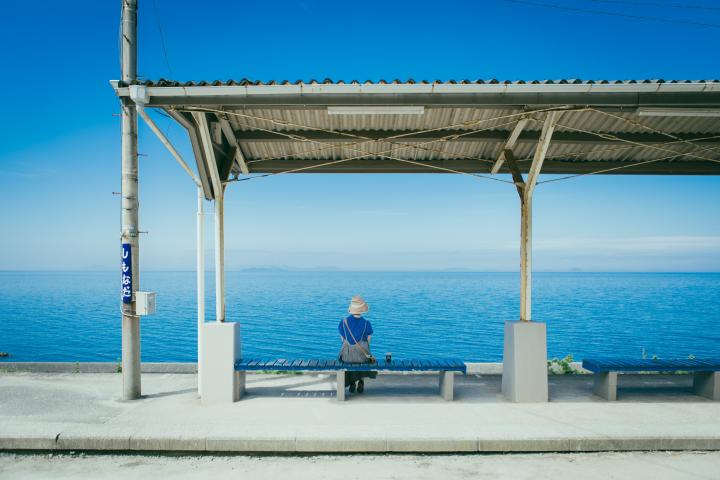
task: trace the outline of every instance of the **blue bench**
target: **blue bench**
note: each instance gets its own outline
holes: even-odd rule
[[[246,359],[235,362],[235,370],[239,372],[253,371],[322,372],[337,372],[337,400],[345,401],[345,371],[376,371],[399,372],[439,372],[439,386],[441,395],[445,400],[452,401],[454,394],[454,374],[458,372],[466,374],[466,367],[464,362],[454,359],[391,360],[391,363],[379,358],[376,364],[354,364],[346,363],[336,360],[308,359]]]
[[[696,359],[641,359],[623,360],[603,358],[584,359],[582,364],[583,368],[594,373],[594,393],[608,400],[617,400],[617,385],[618,373],[659,372],[667,372],[684,371],[693,372],[693,391],[697,394],[715,400],[720,400],[720,360]]]

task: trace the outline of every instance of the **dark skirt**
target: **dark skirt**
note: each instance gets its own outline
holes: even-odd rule
[[[370,371],[346,371],[345,376],[345,388],[360,380],[364,378],[376,378],[378,372]]]
[[[356,365],[359,364],[369,364],[369,359],[366,357],[365,352],[370,353],[370,350],[368,342],[364,341],[359,342],[360,348],[356,346],[351,346],[347,341],[343,343],[339,356],[340,361]],[[371,371],[346,371],[345,378],[345,386],[347,387],[364,378],[376,378],[377,372]]]

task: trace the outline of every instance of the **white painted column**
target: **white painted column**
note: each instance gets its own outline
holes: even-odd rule
[[[224,257],[224,185],[216,191],[215,206],[215,269],[216,303],[216,322],[225,322],[225,280]]]
[[[193,115],[197,123],[202,146],[212,185],[215,210],[215,219],[214,226],[216,310],[216,321],[207,323],[203,327],[202,341],[203,343],[201,360],[203,370],[201,387],[203,403],[238,401],[244,391],[245,372],[234,372],[234,363],[242,358],[242,354],[239,323],[225,321],[225,281],[224,258],[224,200],[225,186],[219,174],[212,143],[207,116],[201,112],[194,112]]]
[[[202,403],[225,403],[234,402],[240,399],[244,393],[245,387],[245,372],[236,372],[234,368],[237,361],[242,359],[242,350],[240,332],[240,324],[235,322],[225,322],[224,250],[224,186],[215,190],[215,268],[216,290],[216,321],[205,323],[202,327],[202,341],[203,345],[200,360],[202,367],[202,373],[200,386]]]
[[[523,195],[521,199],[520,258],[520,321],[531,321],[532,299],[532,205],[532,195],[527,196]]]
[[[555,124],[561,113],[553,111],[547,113],[539,140],[527,178],[526,182],[516,182],[520,198],[521,215],[520,236],[520,320],[505,322],[502,386],[502,394],[512,402],[548,402],[547,357],[547,340],[546,323],[532,322],[532,202],[534,190],[546,155]],[[513,178],[521,176],[515,164]]]
[[[205,260],[204,237],[204,195],[202,187],[198,187],[196,234],[196,264],[197,286],[197,353],[198,385],[198,394],[202,395],[201,384],[202,386],[202,373],[203,367],[202,362],[203,356],[202,347],[203,343],[202,338],[205,319]]]

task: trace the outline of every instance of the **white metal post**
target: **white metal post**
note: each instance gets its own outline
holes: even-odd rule
[[[122,303],[122,362],[123,400],[138,399],[141,395],[140,354],[140,318],[135,313],[134,295],[139,288],[139,224],[137,130],[137,112],[133,102],[124,97],[121,101],[122,132],[121,137],[122,151],[121,194],[122,198],[121,215],[121,243],[130,245],[131,259],[130,265],[132,277],[131,290],[133,297],[131,303]],[[122,32],[121,39],[122,81],[129,85],[137,80],[137,0],[122,0]]]
[[[205,322],[205,278],[204,223],[204,195],[202,187],[198,187],[197,212],[197,222],[196,226],[197,242],[196,246],[197,252],[196,264],[197,286],[197,358],[198,380],[198,394],[202,395],[201,387],[202,367],[202,338],[203,326]]]
[[[532,291],[532,201],[534,190],[548,149],[555,125],[562,112],[556,111],[551,111],[547,115],[543,124],[543,128],[536,148],[531,166],[520,198],[521,202],[520,269],[521,278],[520,293],[521,297],[520,316],[520,321],[530,321],[532,317],[531,313]]]
[[[224,185],[217,190],[215,197],[215,271],[216,293],[216,322],[225,322],[225,283],[224,260]]]
[[[224,263],[224,195],[225,187],[219,175],[206,115],[200,111],[192,114],[198,124],[203,150],[205,155],[213,189],[215,203],[215,237],[214,241],[215,247],[215,277],[216,299],[216,322],[225,322],[225,286]]]
[[[520,313],[520,321],[531,321],[531,298],[532,232],[532,195],[521,197],[521,222],[520,245],[520,294],[521,298]]]

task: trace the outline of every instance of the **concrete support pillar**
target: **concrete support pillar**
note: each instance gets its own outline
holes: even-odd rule
[[[555,125],[561,114],[559,111],[551,111],[546,114],[538,143],[525,181],[509,147],[515,140],[509,139],[502,153],[502,157],[507,163],[520,198],[521,214],[520,243],[520,322],[505,322],[505,328],[502,387],[503,394],[513,402],[548,402],[547,355],[546,324],[532,321],[532,202],[534,190],[551,140]]]
[[[129,251],[130,259],[129,272],[131,279],[131,290],[132,300],[122,302],[122,361],[123,401],[141,398],[140,347],[140,317],[135,315],[135,293],[140,287],[139,256],[139,206],[137,132],[137,109],[131,100],[124,98],[121,103],[121,142],[122,154],[121,177],[121,242]],[[137,0],[123,0],[121,13],[122,17],[121,54],[121,75],[122,81],[129,84],[135,82],[137,78]]]
[[[520,287],[520,322],[510,321],[505,323],[502,391],[505,397],[514,402],[548,402],[547,353],[546,328],[545,323],[531,321],[532,293],[531,280],[532,268],[532,193],[526,186],[521,198]]]
[[[202,344],[202,355],[201,362],[203,366],[200,388],[202,392],[202,403],[206,404],[213,403],[231,403],[240,399],[244,391],[244,372],[235,372],[235,362],[242,358],[242,354],[240,334],[240,324],[233,322],[210,322],[203,325]]]

